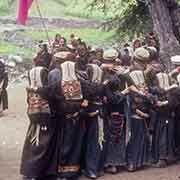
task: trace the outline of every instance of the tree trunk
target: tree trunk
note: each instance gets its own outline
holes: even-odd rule
[[[176,37],[180,44],[180,7],[178,3],[177,4],[177,0],[165,0],[167,1],[167,5],[169,9],[170,15],[172,20],[173,26],[173,30]]]
[[[174,55],[180,54],[180,46],[179,42],[176,37],[173,30],[173,23],[171,18],[169,9],[165,0],[151,0],[149,4],[149,8],[150,12],[153,22],[154,27],[154,31],[158,34],[160,43],[160,53],[167,68],[167,70],[171,70],[170,57]]]

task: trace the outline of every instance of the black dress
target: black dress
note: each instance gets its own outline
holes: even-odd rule
[[[140,95],[136,93],[132,92],[130,95],[131,103],[131,108],[130,115],[131,121],[130,132],[131,134],[130,139],[127,145],[126,157],[127,159],[127,164],[131,171],[132,170],[136,170],[136,169],[149,164],[150,152],[150,142],[148,130],[148,120],[150,119],[142,117],[137,114],[136,110],[140,110],[140,111],[149,115],[150,117],[150,111],[152,104],[152,103],[151,99],[145,96]]]
[[[28,115],[30,122],[28,130],[26,134],[25,142],[24,144],[21,162],[20,173],[24,176],[28,178],[43,178],[50,175],[57,175],[57,155],[56,151],[57,135],[57,123],[55,118],[51,115],[49,106],[51,101],[54,101],[50,97],[48,92],[39,90],[41,91],[37,92],[28,92]],[[41,79],[44,86],[47,84],[47,79],[48,73],[46,69],[41,71]],[[31,107],[32,104],[30,102],[32,99],[32,97],[38,97],[39,99],[34,106]],[[39,103],[44,105],[42,106],[36,106]]]
[[[105,106],[107,118],[107,122],[108,126],[106,134],[106,146],[107,150],[106,155],[105,167],[114,166],[124,166],[126,163],[125,155],[126,151],[125,142],[125,107],[126,97],[118,91],[120,82],[118,78],[117,77],[113,77],[109,82],[106,88],[105,93],[105,97],[107,98],[107,102]]]
[[[4,110],[8,109],[8,98],[7,89],[6,91],[8,84],[8,73],[7,72],[3,72],[0,76],[1,76],[0,79],[0,83],[2,83],[2,88],[0,94],[0,103],[2,107],[2,110]]]

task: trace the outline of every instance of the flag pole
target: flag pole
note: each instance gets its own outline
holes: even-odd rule
[[[35,0],[36,4],[36,7],[39,15],[41,19],[44,30],[46,34],[46,35],[49,45],[51,45],[50,36],[49,38],[48,30],[42,15],[41,11],[38,1],[39,0]]]

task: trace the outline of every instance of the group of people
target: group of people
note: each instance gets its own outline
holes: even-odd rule
[[[30,122],[26,137],[22,155],[21,166],[21,170],[24,180],[37,179],[45,179],[50,176],[57,178],[71,180],[77,180],[82,174],[91,179],[95,179],[102,176],[106,173],[118,174],[123,170],[131,172],[136,171],[146,166],[151,166],[159,168],[165,167],[177,161],[180,153],[180,123],[179,119],[180,99],[180,56],[171,57],[174,68],[171,72],[167,72],[165,67],[159,57],[159,46],[157,38],[153,33],[150,33],[146,41],[136,40],[131,48],[130,44],[125,44],[120,50],[112,48],[104,50],[100,48],[94,49],[87,46],[85,42],[73,35],[70,38],[70,44],[68,44],[65,38],[57,34],[51,48],[41,42],[37,56],[33,60],[34,66],[29,72],[29,85],[27,88],[27,101],[28,105],[27,112]]]

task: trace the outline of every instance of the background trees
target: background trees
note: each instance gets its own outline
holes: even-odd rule
[[[180,54],[180,8],[178,0],[118,0],[120,1],[112,0],[93,0],[90,5],[91,7],[95,8],[99,8],[106,13],[113,10],[112,17],[107,20],[104,24],[109,29],[116,28],[118,32],[121,32],[121,35],[128,34],[131,39],[135,33],[138,35],[142,33],[145,33],[152,30],[156,32],[159,38],[160,46],[160,54],[162,55],[162,59],[167,62],[166,63],[169,69],[170,67],[169,60],[172,55]]]

